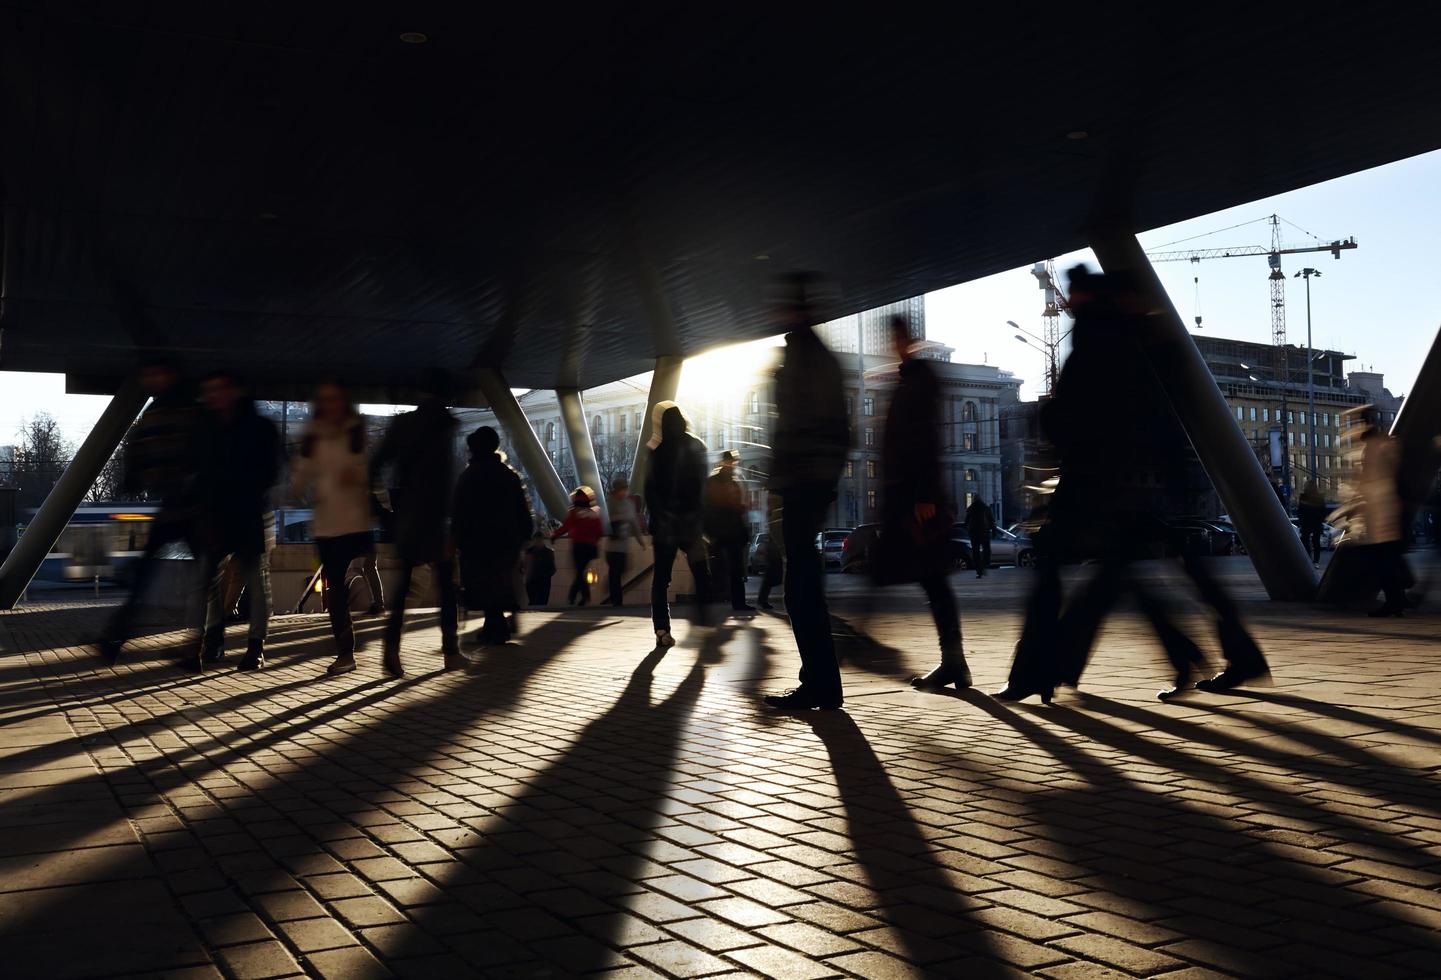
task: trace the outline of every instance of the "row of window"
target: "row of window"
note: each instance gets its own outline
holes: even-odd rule
[[[1298,445],[1309,446],[1309,434],[1304,430],[1299,432],[1292,430],[1287,432],[1288,445],[1293,446]],[[1318,433],[1316,447],[1330,449],[1332,445],[1332,437],[1330,433]],[[1262,430],[1252,429],[1251,434],[1253,441],[1258,441],[1264,438]],[[1336,446],[1340,448],[1342,439],[1338,436],[1336,440]]]
[[[1282,413],[1279,408],[1274,410],[1264,407],[1259,409],[1254,406],[1249,406],[1249,421],[1280,422]],[[1288,410],[1286,414],[1288,424],[1307,424],[1307,412],[1296,412]],[[1328,413],[1316,413],[1314,417],[1316,426],[1331,427],[1331,415]],[[1247,408],[1239,405],[1235,407],[1235,416],[1238,422],[1247,420],[1246,416]]]

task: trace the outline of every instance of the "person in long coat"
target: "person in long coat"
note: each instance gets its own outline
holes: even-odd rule
[[[456,485],[452,524],[452,531],[460,563],[461,580],[467,609],[483,609],[485,618],[479,637],[483,643],[503,643],[511,637],[505,615],[518,609],[517,587],[521,549],[530,536],[533,525],[528,501],[521,479],[499,453],[500,439],[494,428],[482,426],[466,437],[471,459]]]
[[[705,621],[704,605],[710,588],[705,560],[702,525],[702,500],[706,478],[706,446],[688,431],[688,425],[680,407],[672,405],[664,411],[661,420],[661,440],[653,451],[645,491],[655,551],[652,579],[652,616],[657,648],[673,646],[668,594],[677,555],[684,553],[694,576],[698,623]]]

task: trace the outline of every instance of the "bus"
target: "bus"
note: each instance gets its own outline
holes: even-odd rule
[[[107,582],[126,582],[132,566],[139,558],[147,542],[151,523],[159,509],[155,504],[94,502],[79,507],[44,560],[35,577],[36,581],[54,583]],[[25,523],[18,526],[19,535],[24,536],[26,524],[34,517],[35,509],[23,512]],[[186,552],[184,545],[176,545],[178,552]],[[179,553],[171,557],[189,557]]]

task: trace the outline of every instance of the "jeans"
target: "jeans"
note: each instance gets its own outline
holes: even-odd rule
[[[374,551],[371,535],[367,533],[357,533],[316,540],[327,586],[327,606],[332,632],[336,643],[338,657],[345,658],[354,656],[355,642],[352,617],[349,606],[349,584],[347,576],[350,565],[356,558]],[[373,557],[366,565],[372,568]]]
[[[247,555],[231,554],[229,560],[239,564],[241,577],[249,596],[249,614],[248,647],[263,647],[267,634],[272,604],[270,583],[268,551],[262,550],[259,554]],[[223,648],[225,605],[225,574],[220,570],[224,555],[214,554],[206,557],[204,580],[207,584],[207,597],[203,629],[204,645],[208,652]]]
[[[783,495],[782,530],[786,566],[784,585],[788,612],[801,660],[800,681],[802,687],[821,696],[840,696],[842,684],[831,629],[830,617],[825,595],[824,565],[816,541],[834,493],[834,485],[827,484],[796,487],[786,490]]]
[[[618,607],[623,604],[623,597],[626,571],[628,566],[628,551],[607,551],[606,555],[609,601],[611,605]]]
[[[991,560],[991,540],[989,531],[982,533],[970,533],[972,565],[978,576],[984,575],[989,568]]]
[[[656,541],[654,551],[651,599],[653,627],[658,631],[670,631],[671,620],[668,602],[668,591],[672,580],[675,561],[679,553],[684,550],[695,581],[696,619],[699,624],[705,621],[705,602],[710,589],[709,572],[701,549],[692,544],[682,547],[680,543]]]
[[[572,547],[572,555],[575,567],[575,577],[568,593],[568,603],[574,605],[579,597],[581,605],[589,605],[591,598],[591,593],[587,575],[590,563],[597,557],[598,550],[595,544],[575,542]]]
[[[442,650],[446,653],[458,653],[458,615],[454,563],[453,558],[444,558],[430,564],[439,591],[442,641]],[[387,651],[398,650],[404,625],[404,612],[414,568],[408,565],[402,565],[385,632],[385,647]]]

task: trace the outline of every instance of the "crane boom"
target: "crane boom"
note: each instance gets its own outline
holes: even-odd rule
[[[1147,253],[1152,262],[1197,261],[1209,259],[1266,255],[1280,255],[1322,252],[1330,252],[1338,259],[1342,250],[1356,249],[1358,245],[1354,237],[1315,246],[1288,246],[1275,249],[1262,245],[1242,246],[1223,248],[1153,252]]]

